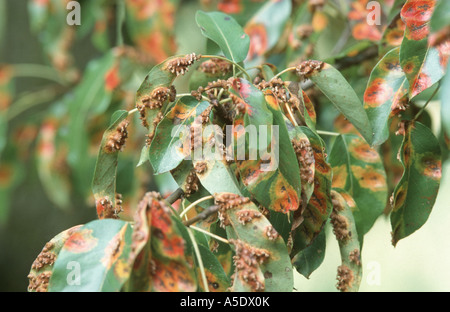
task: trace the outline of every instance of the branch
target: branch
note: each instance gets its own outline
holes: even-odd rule
[[[189,227],[191,225],[199,221],[207,219],[210,216],[218,212],[219,208],[219,206],[218,205],[214,205],[209,207],[194,217],[188,220],[184,221],[183,222],[184,225]]]
[[[166,198],[166,201],[171,205],[179,199],[184,195],[184,191],[180,188],[179,188],[176,190]]]

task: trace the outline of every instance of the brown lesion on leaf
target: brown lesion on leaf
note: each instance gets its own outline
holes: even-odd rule
[[[31,268],[34,270],[38,271],[47,266],[53,265],[56,260],[56,254],[51,251],[53,249],[54,245],[52,242],[48,242],[44,247],[33,263]]]
[[[194,170],[191,170],[191,171],[187,177],[185,183],[184,190],[183,190],[186,196],[187,197],[188,197],[197,191],[199,187],[199,180],[196,174],[195,168]]]
[[[194,52],[183,57],[176,58],[172,60],[167,63],[167,68],[171,73],[176,75],[177,76],[184,75],[188,70],[191,65],[196,61],[201,58],[201,55],[196,55]]]
[[[280,235],[279,234],[276,230],[272,225],[268,225],[265,229],[265,234],[267,238],[271,241],[276,241]]]
[[[206,172],[208,168],[207,165],[208,164],[204,161],[200,161],[195,164],[194,169],[197,174],[202,174]]]
[[[262,213],[258,211],[254,210],[251,210],[243,209],[236,212],[236,215],[240,224],[244,225],[253,221],[254,218],[260,218],[262,215]]]
[[[344,216],[340,214],[344,209],[343,203],[338,198],[339,194],[332,190],[331,194],[333,209],[330,215],[330,221],[333,227],[333,232],[339,241],[345,241],[351,238],[351,231],[349,231],[349,223],[348,219]]]
[[[314,74],[314,73],[319,72],[322,70],[325,63],[321,61],[311,60],[308,60],[304,61],[296,67],[296,73],[299,77],[304,79],[308,78]]]
[[[146,146],[150,146],[152,141],[154,137],[156,132],[156,128],[161,121],[163,119],[164,115],[162,112],[158,112],[158,113],[152,122],[153,127],[153,131],[145,136],[147,136],[147,137],[145,142]]]
[[[99,219],[106,219],[108,218],[117,219],[119,218],[118,214],[123,211],[122,210],[122,201],[121,196],[120,194],[116,194],[116,206],[114,206],[112,202],[108,196],[105,196],[101,198],[96,201],[96,206],[97,214]]]
[[[48,291],[49,281],[52,274],[52,272],[50,271],[46,271],[39,274],[35,274],[31,273],[28,276],[29,280],[28,291],[31,292],[46,292]]]
[[[350,261],[358,266],[362,265],[361,264],[361,259],[360,250],[358,249],[353,249],[349,254],[349,259]]]
[[[199,65],[198,70],[208,74],[217,75],[215,74],[220,74],[224,76],[230,72],[231,72],[232,68],[232,64],[229,62],[225,60],[216,58],[212,58],[204,62]]]
[[[222,193],[214,195],[215,204],[219,206],[218,214],[220,222],[221,227],[225,227],[231,224],[231,222],[227,213],[227,210],[239,208],[246,204],[250,202],[250,198],[239,196],[241,195],[230,193]]]
[[[177,92],[176,91],[175,86],[171,85],[170,87],[160,86],[153,89],[149,95],[145,95],[141,97],[136,105],[136,107],[139,113],[141,122],[143,126],[147,128],[149,127],[149,123],[147,119],[147,109],[153,110],[154,109],[161,109],[166,101],[173,102],[176,100],[176,96]]]
[[[343,292],[345,292],[349,291],[352,287],[353,282],[354,280],[354,276],[352,270],[345,265],[342,265],[338,267],[337,274],[337,278],[338,282],[336,286],[337,289]]]
[[[297,157],[298,162],[300,169],[301,180],[311,185],[314,181],[314,173],[312,169],[311,170],[311,165],[315,163],[314,153],[309,140],[305,139],[295,140],[295,138],[292,142],[293,147]]]
[[[246,243],[240,240],[236,240],[230,239],[230,244],[234,245],[235,249],[235,256],[233,256],[233,259],[237,276],[242,282],[250,286],[253,291],[263,291],[265,288],[265,284],[264,277],[261,272],[260,265],[267,261],[270,257],[270,253],[268,250],[257,248]]]
[[[106,153],[114,153],[122,150],[128,137],[128,133],[127,128],[130,122],[126,119],[121,122],[120,123],[112,133],[108,136],[104,149]]]

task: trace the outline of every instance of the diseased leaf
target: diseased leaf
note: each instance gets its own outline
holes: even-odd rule
[[[309,278],[312,273],[322,264],[325,257],[326,243],[326,234],[324,228],[318,235],[311,245],[299,252],[292,260],[293,265],[299,273],[303,275],[304,277]]]
[[[96,203],[98,217],[101,219],[115,217],[120,210],[116,202],[116,180],[118,159],[118,155],[123,146],[128,135],[127,128],[129,121],[125,119],[129,116],[127,111],[117,111],[112,117],[112,122],[104,134],[102,140],[99,150],[92,183],[92,189]]]
[[[250,40],[247,34],[245,34],[241,27],[232,17],[220,12],[208,12],[198,11],[196,15],[196,21],[201,30],[202,34],[213,41],[219,46],[226,57],[236,63],[243,61],[246,57],[248,52]]]
[[[244,28],[244,30],[250,38],[250,43],[247,60],[250,61],[261,56],[266,52],[275,46],[283,32],[286,23],[291,13],[291,9],[292,5],[290,0],[277,0],[279,1],[271,0],[273,1],[268,1],[259,9],[247,23]]]
[[[393,49],[400,46],[404,37],[404,33],[406,26],[401,17],[399,12],[390,22],[383,34],[382,41],[381,39],[379,50],[379,55],[384,55]]]
[[[164,61],[169,56],[174,54],[176,50],[175,37],[175,21],[176,11],[180,1],[178,0],[169,0],[158,3],[156,8],[154,7],[155,3],[147,1],[139,1],[125,0],[127,16],[125,19],[126,27],[131,39],[135,44],[138,47],[151,58],[150,61],[157,63]]]
[[[28,276],[29,281],[28,290],[30,292],[44,292],[48,291],[49,280],[52,275],[53,271],[53,266],[55,262],[58,257],[61,250],[66,241],[73,233],[78,231],[81,226],[82,225],[78,225],[71,228],[62,232],[50,240],[44,247],[33,263],[30,272]]]
[[[402,18],[406,25],[405,34],[400,50],[400,63],[410,84],[409,93],[410,97],[413,98],[420,93],[430,87],[442,78],[447,64],[450,52],[447,47],[449,42],[444,42],[435,48],[428,45],[428,38],[430,27],[429,23],[436,3],[436,0],[408,0],[403,7],[401,11]]]
[[[146,194],[139,204],[138,208],[135,215],[135,226],[133,230],[133,239],[129,261],[133,269],[131,274],[129,283],[125,286],[128,291],[152,291],[161,292],[184,291],[195,291],[197,287],[196,279],[196,275],[193,271],[193,263],[187,262],[192,260],[190,252],[190,246],[181,233],[179,222],[175,217],[171,216],[170,205],[163,200],[161,196],[157,193],[152,192]]]
[[[191,150],[196,147],[191,144],[196,135],[201,137],[202,133],[192,133],[191,129],[195,129],[193,125],[195,123],[201,126],[203,122],[202,113],[211,105],[206,101],[199,101],[190,96],[186,96],[179,99],[174,106],[161,121],[156,129],[155,136],[150,147],[149,156],[150,161],[156,174],[167,172],[175,168],[187,157],[191,155]]]
[[[305,77],[310,79],[335,106],[355,127],[369,144],[373,144],[373,131],[370,122],[361,102],[353,89],[338,70],[328,64],[323,64],[320,70],[314,70],[310,73],[305,73]],[[305,65],[307,70],[309,64],[306,60]]]
[[[129,277],[131,269],[128,263],[128,258],[130,253],[132,237],[132,228],[128,222],[117,220],[106,219],[104,220],[96,220],[84,225],[78,229],[67,238],[54,265],[53,273],[50,279],[49,286],[49,291],[55,292],[68,291],[84,291],[88,292],[99,291],[109,292],[120,291],[123,285]],[[73,274],[68,274],[68,268],[72,270]]]
[[[383,143],[387,140],[389,135],[388,126],[388,121],[391,116],[401,111],[405,110],[408,100],[408,93],[409,83],[400,65],[399,56],[400,48],[394,48],[385,55],[372,70],[364,96],[364,107],[372,127],[374,135],[373,141],[373,145],[379,145]]]
[[[387,188],[386,173],[379,154],[357,135],[347,134],[337,137],[329,156],[329,161],[333,170],[333,188],[343,189],[353,197],[356,203],[356,209],[353,213],[355,219],[358,236],[362,239],[364,234],[368,232],[376,220],[382,213],[386,205],[388,195]]]
[[[439,188],[441,176],[441,151],[439,143],[429,128],[418,122],[406,122],[404,140],[400,152],[400,158],[404,168],[404,172],[402,177],[393,194],[393,210],[391,214],[392,236],[392,242],[394,246],[402,239],[410,235],[422,226],[428,218],[431,212],[437,196]]]
[[[293,287],[293,276],[292,267],[288,253],[287,247],[283,240],[270,223],[252,202],[248,199],[235,194],[227,193],[215,194],[215,203],[220,206],[219,211],[219,216],[226,227],[228,239],[234,247],[235,255],[234,260],[236,269],[232,289],[234,291],[256,291],[277,292],[292,291]]]
[[[333,227],[333,231],[338,241],[342,263],[338,268],[338,281],[337,288],[343,292],[358,292],[362,278],[361,251],[361,244],[359,240],[355,222],[351,208],[346,201],[353,203],[353,200],[349,194],[342,190],[337,189],[331,191],[333,203],[333,211],[330,216],[330,221]]]
[[[314,190],[309,201],[300,216],[296,216],[296,222],[303,220],[300,225],[293,232],[293,236],[294,240],[291,255],[295,255],[300,251],[311,245],[322,230],[332,210],[331,197],[330,193],[331,189],[332,172],[331,167],[326,161],[325,146],[321,138],[313,131],[306,127],[300,127],[302,132],[307,135],[313,152],[315,168],[314,181]]]
[[[203,245],[198,245],[199,249],[202,259],[208,284],[209,292],[225,292],[230,286],[230,280],[225,273],[223,268],[216,257],[208,248]],[[201,281],[200,267],[197,267],[197,280]],[[200,291],[204,291],[202,282],[198,283]]]

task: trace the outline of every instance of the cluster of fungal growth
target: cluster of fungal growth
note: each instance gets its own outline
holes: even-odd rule
[[[355,249],[349,253],[349,259],[350,261],[358,266],[362,265],[361,264],[361,260],[360,251],[359,249]]]
[[[218,194],[215,194],[214,198],[215,200],[215,204],[219,206],[219,210],[218,214],[220,222],[221,227],[225,227],[231,224],[229,218],[227,214],[227,210],[232,209],[238,208],[245,204],[250,202],[250,199],[246,197],[243,197],[239,195],[231,193],[222,193]]]
[[[316,12],[314,11],[318,10],[322,9],[325,4],[325,0],[309,0],[308,3],[308,7],[311,12]]]
[[[161,109],[164,104],[167,100],[170,102],[174,102],[176,99],[176,88],[172,85],[169,87],[162,86],[155,88],[149,95],[141,96],[139,103],[136,104],[136,107],[139,112],[141,121],[143,126],[148,128],[149,124],[147,120],[147,109],[153,110],[154,109]]]
[[[315,161],[314,157],[314,153],[310,143],[308,139],[301,139],[299,140],[292,140],[292,144],[297,157],[298,163],[300,168],[301,180],[303,181],[307,181],[308,184],[312,184],[314,181],[314,173],[310,167]]]
[[[347,292],[351,289],[354,278],[352,270],[345,265],[342,265],[338,267],[337,274],[337,278],[338,282],[336,286],[337,289],[343,292]]]
[[[395,100],[393,106],[392,104],[391,112],[391,116],[398,115],[402,114],[401,113],[401,112],[406,111],[409,105],[408,104],[408,97],[406,96],[402,98],[397,100],[396,102]]]
[[[203,72],[209,74],[215,75],[218,74],[222,74],[222,76],[224,76],[232,70],[232,64],[228,61],[217,58],[212,58],[202,63],[201,63],[198,69]]]
[[[54,245],[52,242],[48,242],[44,247],[40,254],[39,254],[35,260],[32,265],[32,269],[37,271],[41,269],[46,266],[53,265],[56,260],[56,254],[51,251],[53,249]]]
[[[122,211],[122,207],[121,206],[122,202],[121,195],[117,193],[116,198],[116,203],[118,203],[115,208],[112,202],[109,198],[108,196],[101,198],[97,201],[96,206],[97,214],[99,219],[105,219],[109,218],[114,219],[118,219],[118,214]]]
[[[309,78],[313,73],[321,71],[324,65],[324,62],[313,60],[306,60],[296,67],[296,73],[300,78],[304,79]]]
[[[52,271],[45,271],[41,273],[36,275],[34,274],[29,274],[28,276],[29,280],[28,291],[33,292],[47,292],[50,278],[52,274]]]
[[[172,60],[168,62],[167,67],[167,68],[171,73],[176,75],[177,76],[183,75],[187,72],[189,67],[196,61],[201,58],[201,55],[196,55],[194,52],[183,57],[179,57]]]
[[[250,222],[255,218],[260,218],[262,215],[262,213],[258,211],[254,210],[249,210],[243,209],[236,212],[236,215],[240,224],[244,225]]]
[[[276,230],[272,225],[268,225],[265,230],[265,234],[270,241],[274,241],[278,239],[279,235],[279,234]]]
[[[245,283],[250,286],[253,291],[263,291],[265,287],[265,282],[259,266],[270,258],[270,254],[269,251],[251,246],[244,242],[240,240],[236,240],[230,239],[230,244],[234,245],[235,249],[235,256],[233,256],[233,261],[236,269],[235,273],[239,279]]]
[[[28,291],[45,292],[47,291],[50,277],[51,277],[52,271],[44,269],[53,265],[56,260],[56,254],[51,251],[54,247],[54,243],[48,242],[44,247],[33,263],[31,268],[32,272],[28,276],[29,282]],[[37,272],[43,270],[43,272],[39,273]]]
[[[203,174],[207,169],[207,163],[203,161],[200,161],[195,164],[194,169],[197,174]]]
[[[159,123],[160,123],[164,116],[164,114],[160,111],[153,120],[152,123],[153,128],[152,126],[153,131],[150,133],[145,136],[147,136],[146,141],[146,146],[150,146],[152,141],[154,137],[156,132],[156,128]]]
[[[349,230],[349,223],[347,218],[340,213],[344,208],[338,198],[335,192],[332,192],[331,194],[333,209],[330,215],[330,221],[332,225],[334,234],[339,241],[345,241],[351,238],[351,233]]]
[[[197,191],[199,187],[199,180],[196,174],[196,169],[192,170],[191,171],[187,177],[185,183],[184,192],[186,196],[187,197],[188,197]]]
[[[104,148],[106,153],[112,153],[117,152],[122,150],[128,137],[128,133],[127,129],[129,122],[126,118],[125,120],[124,120],[120,123],[112,133],[108,136],[107,141]]]

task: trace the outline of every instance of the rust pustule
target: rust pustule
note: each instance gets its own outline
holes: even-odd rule
[[[195,172],[199,174],[203,174],[207,169],[207,163],[203,161],[199,161],[201,162],[197,162],[194,167]]]
[[[117,152],[122,150],[128,137],[128,133],[127,128],[129,124],[129,120],[125,119],[116,127],[115,131],[114,131],[109,135],[106,143],[104,148],[106,153],[112,153]]]
[[[354,278],[353,273],[346,265],[342,265],[338,267],[337,274],[337,278],[338,282],[336,286],[337,289],[343,292],[345,292],[349,291],[352,286],[352,285]]]
[[[361,265],[361,260],[360,253],[359,249],[354,249],[354,250],[350,252],[349,256],[349,260],[359,266]]]
[[[262,264],[270,258],[270,254],[269,251],[251,246],[244,242],[240,240],[235,240],[231,239],[229,243],[235,246],[235,255],[233,258],[236,270],[235,272],[242,281],[250,286],[253,291],[263,291],[265,287],[265,283],[264,278],[261,274],[259,268],[261,264]]]
[[[351,233],[349,230],[349,224],[348,219],[344,216],[340,214],[344,208],[338,199],[336,194],[333,190],[331,193],[333,209],[330,215],[330,222],[333,227],[333,232],[338,240],[343,241],[347,240],[351,238]]]
[[[48,242],[44,247],[33,263],[31,268],[34,270],[38,271],[42,269],[42,268],[46,266],[53,265],[56,260],[56,254],[50,251],[54,248],[54,244],[50,242]]]
[[[191,170],[191,171],[186,179],[185,184],[185,188],[184,192],[186,196],[187,197],[188,197],[198,190],[199,186],[199,180],[196,174],[195,168],[194,170]]]
[[[41,273],[37,275],[33,274],[32,273],[28,275],[29,281],[28,291],[43,292],[47,292],[48,290],[49,281],[52,274],[52,272],[51,271],[47,271]]]
[[[167,69],[173,74],[177,76],[183,75],[187,72],[189,67],[196,61],[200,59],[201,55],[197,55],[194,53],[187,55],[183,57],[176,58],[173,60],[169,61],[167,65]]]
[[[217,74],[222,74],[222,76],[224,76],[232,70],[232,65],[230,62],[220,59],[216,58],[212,58],[208,60],[199,65],[199,70],[206,73],[214,75]]]
[[[268,225],[265,230],[265,234],[270,241],[274,241],[278,239],[279,235],[279,234],[272,225]]]
[[[315,161],[314,157],[314,153],[309,141],[306,139],[301,139],[299,140],[292,140],[292,144],[297,157],[298,163],[300,168],[300,172],[302,181],[306,181],[308,184],[312,184],[314,181],[314,173],[310,167]]]
[[[115,208],[111,200],[106,196],[97,200],[96,205],[97,214],[99,219],[108,219],[106,218],[118,219],[118,214],[122,211]],[[120,200],[120,205],[121,203],[121,198]]]
[[[306,60],[296,67],[296,73],[299,77],[304,78],[309,78],[313,73],[321,71],[324,65],[324,62],[313,60]]]
[[[252,210],[240,210],[236,212],[236,216],[238,217],[238,222],[244,225],[250,222],[255,218],[260,218],[262,215],[262,213],[258,211]]]

